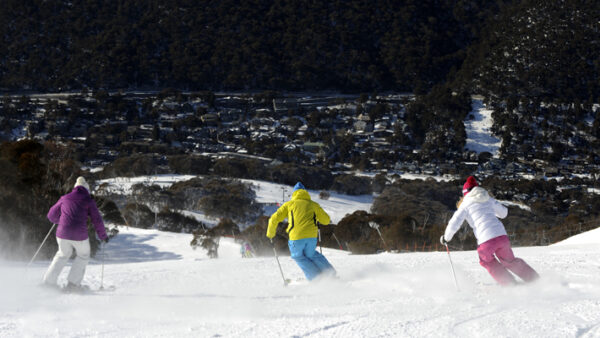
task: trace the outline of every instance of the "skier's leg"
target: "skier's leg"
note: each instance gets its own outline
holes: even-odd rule
[[[509,271],[504,268],[498,261],[494,255],[495,248],[495,239],[482,243],[477,250],[479,257],[480,261],[480,265],[487,269],[490,274],[499,284],[504,285],[510,285],[515,283],[514,278]]]
[[[288,241],[288,244],[290,251],[291,256],[302,270],[308,280],[312,280],[320,273],[320,269],[315,265],[316,264],[304,255],[304,249],[306,245],[306,239],[301,239],[299,240],[292,240]]]
[[[57,237],[58,250],[53,259],[51,264],[45,274],[43,279],[45,284],[53,285],[57,284],[57,280],[62,270],[67,263],[73,251],[73,247],[69,241]]]
[[[328,274],[335,275],[335,270],[326,258],[320,253],[316,250],[317,242],[317,238],[311,238],[306,240],[308,240],[306,245],[304,249],[304,255],[309,259],[319,268],[319,272]]]
[[[90,258],[90,247],[89,240],[85,239],[87,240],[81,241],[72,241],[76,252],[76,257],[72,265],[67,279],[69,283],[76,285],[80,285],[85,273],[85,270]]]
[[[507,236],[503,236],[499,247],[496,251],[496,255],[503,266],[521,278],[524,282],[530,282],[540,278],[536,271],[527,264],[524,260],[515,257],[513,252],[511,248],[510,241]]]

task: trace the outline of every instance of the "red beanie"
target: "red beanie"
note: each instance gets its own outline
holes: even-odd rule
[[[477,186],[478,186],[478,184],[476,180],[473,176],[469,176],[463,186],[463,191],[462,189],[463,195],[465,195],[473,188]]]

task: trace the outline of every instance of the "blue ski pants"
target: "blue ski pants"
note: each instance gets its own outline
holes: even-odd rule
[[[288,244],[291,256],[296,262],[302,270],[308,280],[312,280],[323,272],[330,274],[335,275],[335,270],[333,267],[323,255],[316,251],[317,242],[317,238],[304,238],[306,239],[293,240],[289,240]]]

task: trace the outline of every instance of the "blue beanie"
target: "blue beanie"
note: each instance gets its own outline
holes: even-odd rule
[[[304,189],[305,191],[305,188],[301,182],[297,182],[293,189],[293,192],[297,191],[295,190]]]

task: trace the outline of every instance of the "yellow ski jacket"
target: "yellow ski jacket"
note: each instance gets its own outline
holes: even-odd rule
[[[318,234],[317,222],[323,225],[329,224],[330,218],[328,214],[323,210],[319,204],[311,200],[309,193],[303,189],[299,189],[292,193],[292,199],[284,204],[269,218],[267,233],[267,238],[274,238],[278,224],[287,217],[289,224],[286,231],[289,235],[289,240],[297,240],[307,238],[316,238]]]

